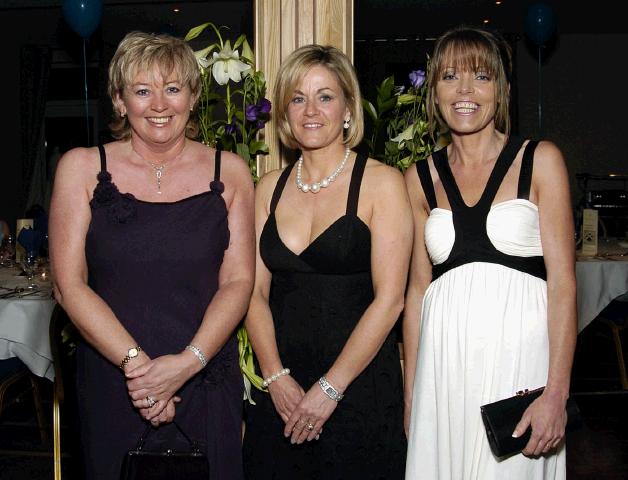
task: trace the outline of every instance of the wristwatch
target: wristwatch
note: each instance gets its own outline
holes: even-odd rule
[[[130,360],[137,357],[142,350],[141,347],[137,346],[136,347],[130,348],[127,353],[127,354],[122,360],[119,365],[120,370],[124,370],[124,367],[128,364]]]
[[[344,398],[344,394],[341,393],[334,387],[329,383],[325,376],[323,376],[319,379],[318,383],[321,388],[326,395],[334,401],[338,402]]]

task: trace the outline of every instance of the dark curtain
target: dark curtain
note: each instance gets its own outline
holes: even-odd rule
[[[20,85],[21,110],[22,176],[21,203],[24,209],[29,208],[31,203],[45,203],[45,175],[46,159],[45,136],[45,116],[48,87],[51,65],[51,50],[49,46],[25,45],[21,50]]]

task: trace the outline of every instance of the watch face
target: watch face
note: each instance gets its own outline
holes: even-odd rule
[[[333,388],[332,387],[328,387],[327,392],[327,393],[331,395],[335,395],[335,392]]]
[[[137,348],[131,348],[128,352],[128,356],[131,358],[133,358],[137,356],[138,355],[138,351]]]

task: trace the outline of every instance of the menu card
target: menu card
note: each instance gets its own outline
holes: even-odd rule
[[[594,209],[584,209],[583,212],[582,235],[582,255],[589,256],[593,256],[597,255],[598,249],[598,211]]]
[[[33,228],[34,223],[34,219],[17,219],[16,234],[15,238],[17,239],[21,230],[25,227]],[[15,253],[16,263],[20,263],[25,253],[24,247],[22,246],[16,241],[15,249]]]

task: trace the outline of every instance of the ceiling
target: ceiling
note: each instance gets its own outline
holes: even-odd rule
[[[538,2],[527,0],[502,0],[499,6],[495,0],[354,0],[355,12],[355,30],[356,38],[374,36],[406,35],[411,34],[438,34],[458,24],[482,25],[488,20],[487,26],[500,30],[503,34],[512,34],[523,35],[525,31],[526,15],[530,6]],[[624,2],[608,2],[599,4],[599,8],[593,8],[589,2],[577,2],[570,0],[544,0],[543,3],[551,8],[555,16],[556,31],[561,34],[588,33],[628,33],[628,28],[622,11]],[[387,19],[384,21],[373,21],[373,19]]]
[[[529,6],[536,2],[532,0],[502,0],[500,5],[496,5],[496,0],[354,0],[355,18],[355,39],[401,35],[434,35],[442,32],[452,26],[462,23],[476,25],[482,25],[485,19],[489,21],[488,25],[507,34],[524,34],[526,13]],[[593,7],[590,2],[576,2],[572,0],[544,0],[543,3],[550,6],[555,13],[557,31],[562,34],[581,33],[628,33],[628,27],[622,12],[624,1],[600,3]],[[171,4],[184,9],[200,3],[211,4],[217,0],[102,0],[106,9],[131,6],[139,7]],[[0,11],[11,9],[59,8],[63,0],[0,0]]]

